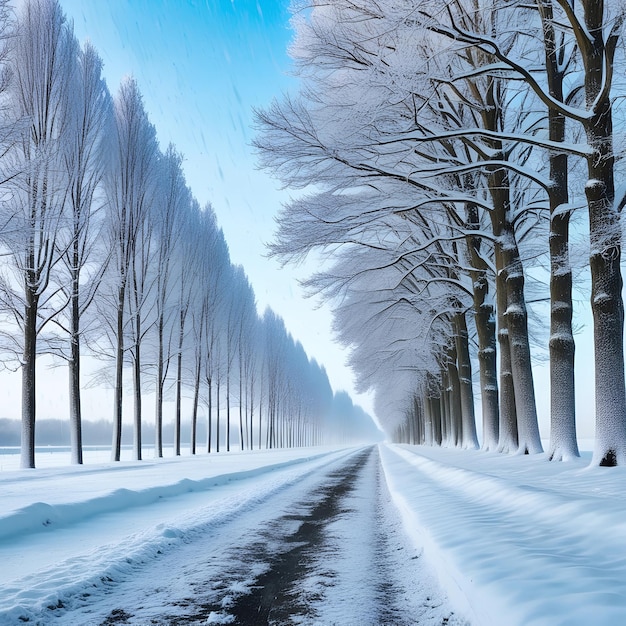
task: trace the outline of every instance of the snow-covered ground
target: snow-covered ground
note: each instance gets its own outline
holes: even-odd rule
[[[589,625],[626,624],[626,468],[588,468],[589,456],[572,463],[549,463],[544,456],[523,456],[383,444],[376,449],[303,449],[226,454],[114,464],[93,463],[80,467],[51,466],[35,470],[7,470],[12,461],[3,457],[0,484],[0,624],[121,624],[253,623],[236,620],[256,602],[268,612],[267,623],[284,623],[286,609],[292,624],[398,624]],[[274,591],[270,604],[262,592],[280,575],[294,580],[288,590]]]
[[[348,624],[358,617],[361,624],[412,624],[414,615],[422,615],[424,624],[462,624],[439,588],[430,566],[402,530],[400,519],[390,502],[376,447],[340,449],[302,449],[240,453],[62,468],[49,458],[49,468],[0,472],[0,624],[34,623],[75,625],[228,623],[239,615],[242,624],[285,623]],[[277,579],[290,580],[289,588],[273,591],[269,604],[259,593]],[[264,608],[267,620],[251,618],[248,596]]]

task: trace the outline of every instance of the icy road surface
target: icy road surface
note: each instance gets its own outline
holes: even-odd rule
[[[302,458],[279,455],[241,455],[238,462],[252,464],[247,471],[203,478],[201,462],[194,463],[198,477],[160,485],[157,473],[177,470],[176,463],[117,466],[121,469],[69,471],[66,475],[39,469],[42,493],[58,478],[57,491],[27,510],[10,511],[12,485],[15,502],[19,502],[20,479],[1,483],[9,510],[0,521],[0,624],[102,625],[125,624],[296,624],[343,625],[464,624],[447,601],[418,545],[407,538],[388,491],[377,447],[319,453]],[[24,475],[23,487],[36,485],[36,475]],[[69,502],[67,491],[82,494]],[[107,474],[113,488],[105,489]],[[95,490],[88,498],[89,484]]]

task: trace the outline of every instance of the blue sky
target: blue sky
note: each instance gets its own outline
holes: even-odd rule
[[[353,394],[352,374],[343,364],[347,354],[331,341],[331,316],[326,308],[317,309],[315,300],[305,299],[295,279],[308,275],[307,267],[281,269],[276,261],[265,258],[265,244],[273,237],[274,218],[289,193],[279,190],[279,183],[257,168],[251,144],[252,138],[253,107],[263,107],[286,91],[297,87],[287,52],[292,35],[288,0],[60,0],[80,42],[90,39],[103,58],[105,78],[114,95],[122,78],[129,73],[136,78],[143,95],[145,105],[163,148],[172,141],[185,157],[184,167],[188,183],[201,204],[211,202],[226,236],[233,262],[242,264],[252,283],[261,310],[269,305],[284,318],[289,331],[302,342],[307,353],[325,365],[334,390],[345,389],[368,411],[372,411],[371,398]]]
[[[187,157],[186,170],[195,194],[201,202],[216,201],[216,189],[231,167],[245,178],[252,162],[249,146],[251,139],[252,107],[265,105],[296,81],[289,76],[290,62],[285,51],[291,38],[287,0],[208,0],[204,1],[130,0],[97,1],[62,0],[62,5],[74,23],[76,35],[82,41],[88,37],[99,51],[104,61],[107,81],[113,94],[124,75],[132,74],[139,82],[149,114],[163,146],[172,140]]]

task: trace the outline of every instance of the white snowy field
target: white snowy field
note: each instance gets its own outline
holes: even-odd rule
[[[508,456],[482,452],[382,444],[351,475],[344,472],[365,449],[300,449],[226,454],[109,464],[0,471],[0,624],[150,624],[179,622],[159,620],[159,615],[175,615],[184,608],[171,597],[191,597],[189,575],[228,588],[218,611],[209,611],[202,623],[229,623],[228,603],[254,589],[254,580],[270,567],[263,560],[235,563],[238,547],[262,545],[253,528],[267,531],[281,514],[284,524],[296,524],[290,516],[339,480],[332,475],[340,470],[354,490],[343,497],[340,515],[329,525],[317,564],[300,581],[301,594],[311,602],[318,620],[292,623],[347,624],[351,618],[360,624],[376,624],[386,584],[394,589],[395,611],[404,618],[385,623],[529,625],[611,625],[626,623],[626,468],[589,468],[589,457],[570,463],[549,463],[544,456]],[[113,622],[117,611],[146,596],[150,587],[150,598]],[[376,582],[378,605],[368,599],[366,590]],[[378,549],[366,558],[366,547],[375,542]],[[400,518],[407,535],[394,527]],[[374,505],[368,494],[379,493]],[[225,574],[226,564],[236,573]]]

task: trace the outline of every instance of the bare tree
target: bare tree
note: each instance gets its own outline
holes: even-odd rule
[[[172,324],[177,307],[179,315],[178,333],[180,342],[184,336],[184,317],[180,321],[180,315],[186,316],[185,302],[190,298],[181,291],[186,282],[185,276],[180,278],[181,294],[176,309],[173,302],[174,277],[175,251],[186,246],[181,241],[182,227],[190,211],[191,194],[186,186],[182,168],[182,156],[176,152],[174,146],[170,145],[165,153],[161,167],[162,177],[154,214],[157,249],[155,259],[157,266],[155,290],[156,317],[155,326],[157,344],[156,367],[155,422],[155,457],[162,457],[162,434],[164,389],[171,359],[175,353],[172,344],[172,335],[175,331]],[[180,393],[178,393],[175,420],[175,434],[174,449],[176,457],[180,455]],[[188,264],[184,259],[180,259],[182,266],[188,269]]]
[[[24,175],[14,178],[14,189],[10,206],[4,207],[11,213],[5,219],[3,242],[9,253],[15,279],[3,280],[3,298],[15,317],[22,334],[23,344],[21,359],[22,375],[22,437],[21,464],[23,468],[35,467],[35,383],[37,339],[48,321],[68,303],[59,294],[59,289],[51,281],[54,269],[61,259],[58,245],[64,207],[69,188],[67,179],[63,172],[63,147],[68,131],[71,105],[69,100],[78,51],[77,43],[56,0],[30,0],[21,6],[11,60],[13,76],[9,98],[10,116],[17,120],[27,118],[14,154]]]
[[[111,273],[111,291],[113,324],[109,323],[111,311],[105,311],[103,321],[109,327],[115,365],[112,460],[120,461],[124,364],[127,350],[126,337],[129,332],[128,292],[133,290],[137,314],[144,293],[141,284],[130,284],[131,280],[143,280],[143,271],[148,269],[145,255],[149,253],[149,234],[145,232],[144,246],[138,245],[140,235],[148,226],[146,222],[153,197],[158,149],[154,127],[150,124],[143,106],[141,95],[134,79],[128,78],[121,84],[114,106],[116,123],[115,144],[112,159],[112,165],[105,178],[109,215],[109,233],[113,261],[108,265]],[[137,373],[141,363],[139,350],[143,331],[142,326],[134,326],[135,400],[140,392],[140,385],[137,381]],[[134,454],[139,459],[141,452],[141,406],[136,404],[134,430]]]
[[[69,371],[71,455],[73,463],[82,463],[81,406],[81,378],[80,373],[81,339],[86,329],[81,324],[85,313],[92,304],[108,261],[108,255],[98,244],[102,226],[101,211],[103,200],[97,193],[104,173],[107,155],[107,140],[112,130],[112,107],[110,95],[101,74],[102,62],[92,45],[86,43],[80,53],[72,87],[72,103],[66,140],[63,145],[63,163],[68,177],[69,191],[67,198],[66,215],[58,246],[63,262],[62,276],[58,282],[70,304],[55,320],[58,326],[69,338],[69,352],[64,345],[59,353],[67,360]],[[94,253],[100,250],[99,259]]]

